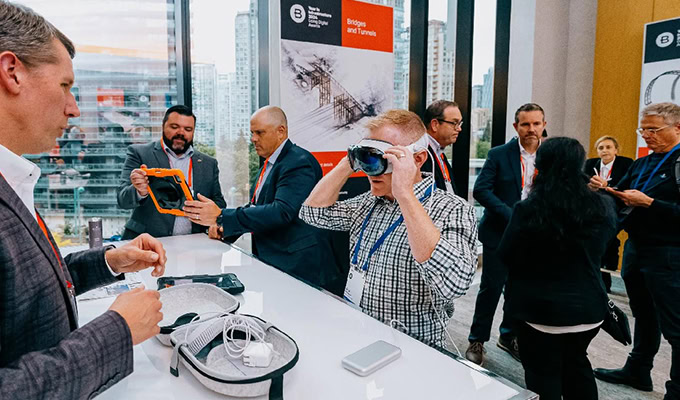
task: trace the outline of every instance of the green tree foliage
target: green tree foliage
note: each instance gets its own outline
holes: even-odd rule
[[[476,158],[482,159],[486,159],[488,153],[490,149],[490,142],[488,141],[481,140],[477,143]]]
[[[215,147],[200,143],[194,143],[194,148],[199,151],[212,157],[216,157],[216,149]]]

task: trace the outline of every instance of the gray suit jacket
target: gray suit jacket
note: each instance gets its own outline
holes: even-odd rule
[[[105,249],[97,249],[73,254],[58,260],[52,248],[58,249],[51,235],[48,241],[34,218],[4,178],[0,177],[0,239],[0,397],[10,399],[78,399],[89,398],[101,392],[131,373],[133,368],[132,342],[128,326],[120,315],[113,311],[108,311],[83,327],[78,328],[76,302],[66,289],[66,279],[73,283],[77,294],[116,280],[107,269],[103,256]]]
[[[130,176],[132,170],[144,164],[149,168],[171,168],[168,159],[160,144],[160,140],[156,140],[150,143],[138,145],[132,145],[128,147],[127,156],[121,177],[123,182],[118,189],[117,199],[119,207],[126,209],[134,209],[132,216],[126,224],[123,239],[131,239],[142,233],[148,233],[155,237],[171,236],[174,226],[175,216],[167,214],[162,214],[157,211],[152,200],[149,196],[138,201],[136,190],[131,183]],[[226,208],[226,203],[220,189],[218,164],[214,158],[195,150],[192,157],[193,167],[193,181],[194,193],[199,193],[211,199],[221,208]],[[192,233],[203,232],[208,228],[192,223]]]

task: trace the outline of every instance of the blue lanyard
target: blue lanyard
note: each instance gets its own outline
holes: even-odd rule
[[[656,166],[640,190],[643,194],[645,190],[649,184],[652,178],[658,171],[662,164],[669,158],[672,153],[680,147],[680,142],[670,150],[664,157]],[[644,162],[642,169],[636,180],[634,184],[634,189],[639,189],[639,182],[642,176],[646,170],[648,166],[649,162],[649,157],[647,157]]]
[[[369,262],[372,256],[383,243],[388,236],[403,222],[404,218],[402,214],[395,222],[393,222],[375,243],[369,251],[366,261],[362,267],[362,271],[367,271]],[[364,232],[370,218],[378,203],[376,203],[371,209],[369,213],[364,220],[354,252],[352,259],[352,264],[356,265],[358,261],[358,257]],[[422,203],[432,192],[432,187],[428,186],[427,190],[419,200]]]

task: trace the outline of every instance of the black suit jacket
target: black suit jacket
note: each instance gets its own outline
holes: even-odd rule
[[[567,326],[601,322],[605,317],[607,297],[600,275],[600,261],[605,251],[608,239],[614,236],[616,231],[616,221],[615,204],[609,196],[598,194],[601,198],[605,217],[602,221],[589,223],[588,228],[578,232],[571,232],[566,239],[556,241],[551,235],[529,230],[526,224],[529,215],[535,211],[530,198],[515,205],[512,217],[499,245],[498,251],[504,263],[508,266],[509,274],[506,286],[504,311],[517,320],[552,326]]]
[[[133,214],[126,224],[123,239],[132,239],[142,233],[148,233],[155,237],[171,236],[173,231],[175,216],[158,212],[152,200],[149,196],[138,201],[136,190],[130,180],[130,172],[144,164],[149,168],[170,168],[170,164],[167,156],[161,146],[160,139],[150,143],[138,145],[132,145],[128,147],[127,156],[121,177],[123,183],[118,187],[117,199],[119,207],[126,209],[134,209]],[[193,173],[193,189],[195,195],[199,193],[211,199],[221,208],[226,207],[226,203],[222,194],[219,181],[219,171],[217,161],[213,158],[195,150],[192,157]],[[192,233],[205,232],[205,227],[192,223]]]
[[[304,223],[298,216],[302,204],[322,176],[321,168],[311,153],[288,140],[282,150],[262,186],[256,204],[243,207],[224,209],[222,215],[223,235],[226,241],[233,241],[245,232],[252,232],[253,253],[261,260],[284,271],[318,286],[324,287],[326,283],[337,278],[340,272],[332,253],[329,233]],[[251,199],[256,185],[251,185]]]
[[[78,329],[76,304],[66,287],[66,280],[72,282],[77,294],[116,280],[106,267],[103,248],[72,254],[63,259],[51,235],[45,236],[34,217],[4,178],[0,177],[0,248],[0,397],[10,399],[84,399],[101,392],[131,373],[133,368],[132,342],[128,326],[122,317],[114,311],[109,311]]]
[[[431,168],[434,168],[434,175],[436,187],[445,191],[447,190],[443,173],[442,173],[439,162],[437,160],[437,156],[432,146],[428,146],[428,155],[429,159],[424,165],[421,170],[429,172]],[[447,169],[448,174],[451,180],[451,184],[455,194],[459,195],[458,191],[453,180],[452,167],[447,158],[444,154],[444,164]]]
[[[479,225],[479,239],[487,247],[496,248],[509,221],[512,213],[512,208],[521,198],[521,163],[518,140],[514,138],[505,144],[491,149],[488,154],[487,159],[474,185],[473,196],[485,209],[484,215]]]
[[[608,182],[608,186],[616,186],[626,173],[634,161],[630,158],[621,156],[617,156],[614,160],[610,176],[611,180]],[[600,158],[591,158],[586,161],[584,171],[587,176],[594,176],[594,168],[598,171],[600,170],[601,160]]]

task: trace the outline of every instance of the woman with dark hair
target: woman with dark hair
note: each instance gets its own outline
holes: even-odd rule
[[[506,292],[505,312],[510,314],[520,324],[517,328],[521,360],[524,368],[527,388],[539,394],[542,400],[577,399],[581,400],[598,399],[597,388],[587,354],[588,345],[597,333],[605,316],[607,297],[600,275],[600,262],[609,239],[615,234],[616,219],[613,199],[588,189],[583,173],[585,150],[576,139],[557,137],[545,140],[538,149],[535,164],[538,171],[532,191],[527,199],[516,204],[498,250],[509,270]]]

